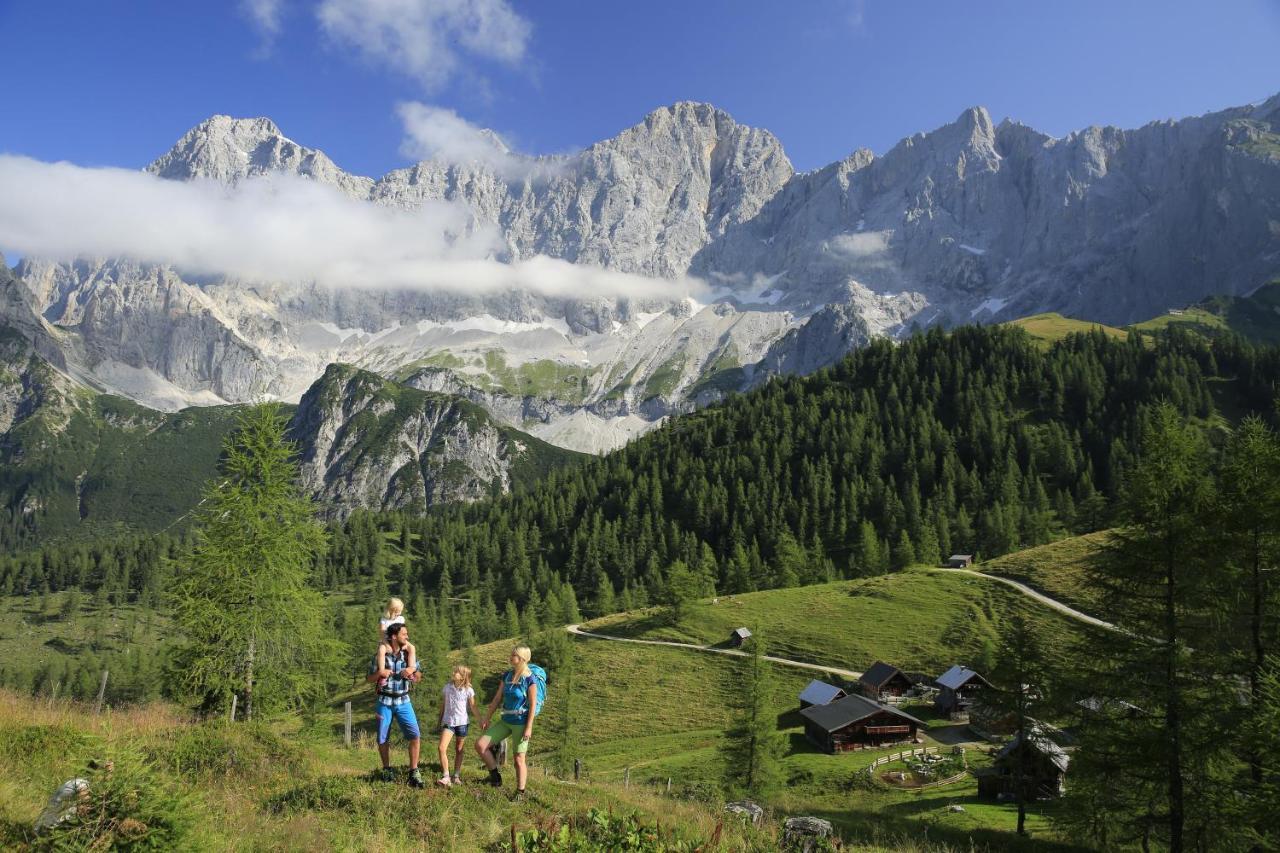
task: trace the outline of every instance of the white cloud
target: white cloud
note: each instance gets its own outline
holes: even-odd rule
[[[831,239],[830,244],[831,249],[835,254],[848,259],[857,259],[872,258],[885,253],[888,249],[888,239],[891,232],[872,231],[868,232],[848,232],[837,235]]]
[[[353,48],[368,60],[385,65],[418,81],[428,91],[438,90],[458,71],[460,52],[513,65],[523,60],[531,29],[530,24],[504,0],[321,0],[316,13],[322,29],[335,43]]]
[[[281,22],[284,0],[240,0],[240,9],[259,32],[266,44],[270,44],[281,30]]]
[[[406,134],[400,149],[403,155],[413,160],[431,160],[449,163],[478,163],[494,166],[500,165],[513,158],[511,151],[500,137],[492,131],[480,128],[457,115],[453,110],[414,102],[401,102],[396,109]]]
[[[465,205],[440,202],[409,211],[351,199],[335,189],[307,179],[283,174],[245,180],[231,188],[212,181],[176,182],[129,170],[46,163],[22,157],[0,154],[0,248],[63,262],[82,257],[129,257],[145,263],[167,264],[190,274],[225,276],[246,281],[313,281],[327,286],[491,292],[519,289],[562,298],[617,297],[676,299],[703,290],[700,280],[659,280],[541,257],[508,264],[493,259],[505,248],[496,228],[477,222]]]

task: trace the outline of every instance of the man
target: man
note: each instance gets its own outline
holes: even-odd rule
[[[409,780],[410,787],[423,788],[424,784],[419,767],[420,732],[409,695],[410,683],[420,681],[420,662],[410,671],[407,665],[408,628],[400,622],[387,626],[386,635],[391,651],[382,655],[382,660],[375,659],[366,681],[379,684],[377,699],[378,733],[378,747],[382,764],[382,781],[395,781],[396,774],[390,763],[390,748],[388,740],[393,719],[397,722],[409,746],[410,771]]]

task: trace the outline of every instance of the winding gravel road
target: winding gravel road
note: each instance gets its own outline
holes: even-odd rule
[[[1017,590],[1023,594],[1055,610],[1087,624],[1122,633],[1125,631],[1113,624],[1081,612],[1022,583],[1008,578],[992,575],[969,569],[957,569],[937,568],[931,570],[943,573],[959,573],[1005,584]]]

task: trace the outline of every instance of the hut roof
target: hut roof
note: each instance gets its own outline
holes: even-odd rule
[[[1065,772],[1069,764],[1069,757],[1066,752],[1049,738],[1042,726],[1038,724],[1033,724],[1028,727],[1026,740],[1029,747],[1042,755],[1055,765],[1059,770]],[[1012,755],[1023,741],[1023,733],[1019,732],[1004,745],[996,755],[995,760],[1000,761]]]
[[[844,691],[840,688],[820,680],[812,680],[799,695],[800,701],[809,703],[813,705],[821,705],[826,704],[843,695]]]
[[[833,732],[879,713],[888,713],[923,727],[927,725],[918,719],[895,708],[855,694],[846,696],[828,704],[811,706],[800,711],[800,715],[829,732]]]
[[[860,677],[860,681],[876,688],[880,688],[896,675],[902,675],[906,677],[898,668],[881,661],[877,661]]]
[[[742,639],[746,639],[752,637],[752,633],[747,627],[739,627],[732,632],[732,634]]]
[[[954,665],[935,680],[939,686],[953,690],[959,689],[975,679],[985,686],[990,686],[986,679],[975,671],[962,665]]]

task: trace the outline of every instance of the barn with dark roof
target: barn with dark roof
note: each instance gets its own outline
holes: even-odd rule
[[[912,686],[912,682],[900,669],[882,661],[877,661],[858,679],[863,694],[869,698],[879,701],[887,697],[899,697],[905,695]]]
[[[821,750],[832,753],[882,746],[886,744],[913,741],[920,729],[926,727],[925,723],[895,708],[858,695],[849,695],[826,704],[809,706],[799,712],[804,721],[806,737]]]
[[[977,772],[979,795],[990,798],[1016,794],[1020,786],[1024,798],[1031,801],[1061,796],[1065,791],[1065,777],[1070,761],[1066,752],[1050,739],[1041,724],[1032,724],[1024,737],[1021,731],[1008,741],[997,753],[991,766]]]

